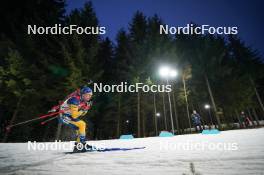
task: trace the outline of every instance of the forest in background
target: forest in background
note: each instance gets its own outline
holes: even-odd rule
[[[209,103],[212,107],[213,122],[222,129],[232,129],[232,123],[240,121],[239,115],[242,110],[258,125],[258,121],[264,119],[264,108],[261,100],[264,96],[264,67],[263,60],[257,51],[250,47],[237,36],[199,35],[159,35],[159,25],[164,24],[158,14],[150,17],[145,16],[142,12],[137,11],[129,23],[128,30],[120,29],[114,41],[98,35],[27,35],[27,24],[35,24],[39,26],[52,26],[56,24],[68,25],[73,24],[80,26],[100,26],[91,2],[86,2],[83,8],[73,10],[69,13],[65,12],[66,3],[61,0],[27,0],[14,3],[10,1],[2,4],[0,8],[0,16],[2,23],[0,31],[0,125],[1,129],[0,137],[3,142],[15,142],[32,140],[41,141],[52,141],[56,139],[69,140],[73,138],[73,132],[65,126],[58,134],[58,121],[54,120],[42,126],[39,121],[16,127],[7,134],[5,129],[7,125],[38,117],[40,114],[44,114],[73,91],[91,81],[106,84],[120,84],[120,82],[152,84],[165,84],[164,80],[157,74],[159,65],[166,63],[179,70],[179,76],[170,82],[173,90],[170,94],[172,99],[172,111],[175,129],[177,134],[185,134],[191,126],[190,117],[192,110],[196,110],[202,117],[203,124],[210,124],[208,113],[204,108],[204,104]],[[158,131],[165,130],[171,131],[169,106],[167,93],[95,93],[93,99],[93,107],[84,119],[87,123],[88,136],[92,139],[104,139],[117,138],[122,134],[133,134],[137,137],[156,136],[155,122],[157,122]],[[156,119],[156,112],[160,112],[161,116]],[[221,127],[223,123],[226,127]],[[186,104],[186,95],[188,100]]]

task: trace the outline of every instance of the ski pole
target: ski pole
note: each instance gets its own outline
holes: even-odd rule
[[[52,120],[57,118],[58,116],[58,115],[54,117],[53,117],[42,122],[41,121],[41,125],[43,125]]]
[[[10,131],[10,129],[16,126],[22,125],[27,123],[31,123],[30,122],[46,118],[51,116],[56,115],[63,112],[64,111],[60,111],[56,112],[49,114],[44,115],[37,118],[21,122],[11,125],[8,125],[6,128],[7,131]]]
[[[44,115],[39,117],[41,119],[42,119],[52,116],[62,113],[64,112],[61,110],[60,111],[54,112],[53,113]]]

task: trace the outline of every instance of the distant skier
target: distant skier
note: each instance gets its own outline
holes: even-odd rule
[[[201,118],[200,115],[195,111],[197,110],[194,110],[191,116],[193,122],[196,132],[198,132],[198,127],[199,129],[200,133],[202,130],[201,122]]]
[[[242,125],[246,128],[248,128],[250,126],[251,120],[250,121],[249,117],[246,116],[244,112],[245,111],[242,111],[240,116],[242,123]]]
[[[92,94],[92,89],[88,87],[84,87],[82,88],[77,90],[71,94],[67,96],[67,97],[61,105],[54,107],[53,108],[51,112],[58,110],[62,111],[62,112],[59,117],[59,122],[60,122],[65,125],[69,126],[73,129],[76,130],[76,137],[77,135],[76,143],[73,151],[77,151],[76,145],[80,143],[80,144],[84,145],[81,147],[85,148],[84,146],[86,143],[86,124],[82,119],[81,121],[80,117],[84,116],[91,107],[91,100],[93,93]]]

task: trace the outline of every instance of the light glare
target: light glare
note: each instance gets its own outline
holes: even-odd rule
[[[176,77],[178,74],[179,73],[175,70],[171,70],[170,73],[170,77]]]
[[[203,107],[205,107],[205,109],[209,109],[210,107],[211,106],[207,104]]]
[[[161,67],[159,71],[159,74],[163,77],[167,77],[169,75],[170,69],[167,67]]]

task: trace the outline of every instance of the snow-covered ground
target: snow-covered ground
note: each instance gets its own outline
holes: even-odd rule
[[[202,174],[264,174],[264,128],[256,129],[224,131],[216,135],[204,135],[200,134],[182,135],[166,138],[153,137],[128,140],[115,140],[91,141],[90,143],[98,146],[115,147],[121,147],[125,148],[146,146],[146,149],[126,151],[104,152],[95,152],[75,154],[65,154],[66,150],[52,151],[54,150],[42,151],[28,151],[28,143],[4,143],[0,144],[0,174],[90,174],[118,174],[122,175],[127,174],[174,174],[192,174],[190,171],[190,162],[194,164],[196,172]],[[59,144],[70,144],[69,142]]]

